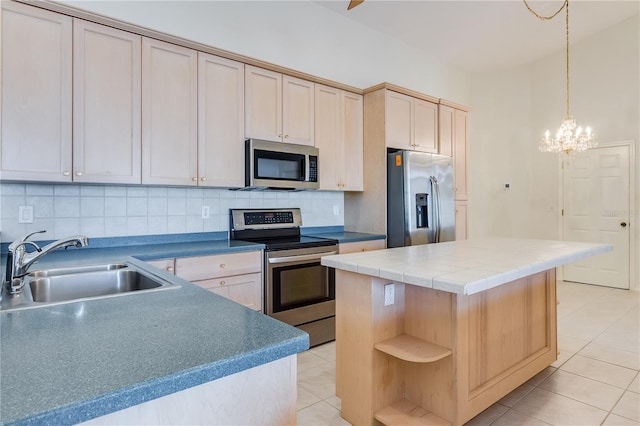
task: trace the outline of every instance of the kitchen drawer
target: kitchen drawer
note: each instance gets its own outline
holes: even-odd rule
[[[175,260],[174,258],[170,258],[168,259],[162,259],[146,261],[146,263],[159,269],[165,270],[167,272],[174,274],[175,268]]]
[[[252,251],[250,252],[233,253],[217,255],[181,258],[177,258],[175,262],[175,267],[176,275],[189,281],[198,281],[230,276],[253,273],[260,273],[262,269],[262,251]]]
[[[192,282],[199,286],[245,306],[251,309],[262,311],[262,273],[246,274]]]
[[[380,239],[378,240],[373,240],[363,241],[348,243],[343,243],[339,244],[339,254],[343,254],[355,252],[360,252],[376,250],[384,249],[386,246],[385,239]]]

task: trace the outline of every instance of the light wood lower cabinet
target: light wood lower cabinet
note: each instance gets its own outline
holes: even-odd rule
[[[374,240],[362,241],[347,243],[339,243],[339,254],[344,254],[348,253],[369,251],[378,250],[386,248],[386,240],[382,239],[378,240]]]
[[[353,424],[412,424],[443,424],[462,425],[554,362],[557,356],[556,325],[556,284],[555,269],[531,275],[476,294],[462,295],[398,282],[394,283],[395,303],[385,306],[385,287],[391,281],[340,270],[336,270],[336,394],[342,399],[341,416]]]
[[[257,311],[263,311],[262,255],[261,251],[246,252],[194,257],[175,258],[175,272],[176,276],[190,281],[199,286]]]

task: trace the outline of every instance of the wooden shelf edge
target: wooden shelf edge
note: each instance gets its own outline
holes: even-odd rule
[[[437,426],[451,425],[451,422],[436,415],[420,406],[404,399],[387,407],[375,413],[375,419],[388,426],[397,425],[439,425]]]
[[[374,344],[375,349],[405,361],[420,363],[425,363],[434,362],[446,357],[452,353],[451,349],[440,346],[406,334],[402,334],[393,338]]]

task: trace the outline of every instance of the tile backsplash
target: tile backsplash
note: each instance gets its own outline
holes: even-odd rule
[[[0,186],[0,242],[9,242],[26,233],[44,229],[48,231],[37,240],[56,239],[79,233],[95,238],[105,237],[227,231],[229,226],[229,208],[271,208],[300,207],[304,227],[327,226],[342,226],[344,222],[343,208],[344,201],[342,192],[315,191],[232,191],[227,189],[141,186],[10,183],[2,182]],[[33,206],[33,223],[25,224],[19,223],[19,206]],[[209,219],[202,219],[202,206],[209,206]],[[338,214],[334,214],[336,205]]]

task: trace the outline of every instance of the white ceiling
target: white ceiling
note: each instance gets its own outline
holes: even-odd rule
[[[565,48],[565,11],[549,21],[542,21],[530,13],[521,0],[504,0],[500,1],[472,0],[463,1],[449,0],[434,1],[430,0],[368,0],[349,11],[345,10],[350,0],[319,0],[315,2],[345,17],[403,42],[470,72],[497,69],[529,63]],[[640,9],[638,0],[607,1],[571,0],[570,5],[570,42],[575,43],[581,39],[615,24],[638,13]],[[529,6],[541,15],[550,15],[562,6],[563,0],[544,1],[528,0]]]

